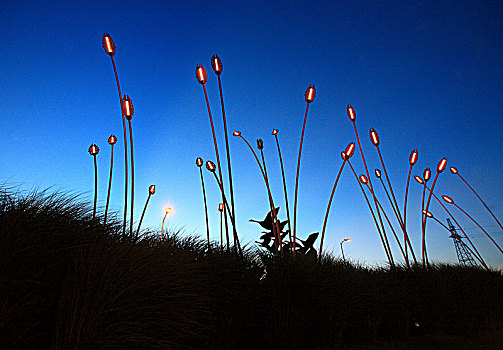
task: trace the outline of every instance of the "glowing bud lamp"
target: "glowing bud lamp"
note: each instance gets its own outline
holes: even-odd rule
[[[216,170],[216,165],[211,161],[207,161],[206,164],[206,168],[211,172],[215,172]]]
[[[204,84],[208,81],[207,80],[208,75],[206,70],[203,65],[197,65],[196,68],[196,74],[195,72],[196,78],[200,84]]]
[[[419,150],[415,149],[411,152],[409,159],[409,162],[412,167],[417,161],[418,159],[418,151]]]
[[[347,114],[351,121],[354,122],[355,122],[356,118],[356,114],[354,108],[350,105],[348,105],[347,108]]]
[[[355,145],[352,141],[346,148],[344,152],[346,157],[346,159],[348,159],[352,157],[354,153],[355,149]]]
[[[273,129],[272,134],[273,135],[274,135],[278,134],[279,130],[277,129]]]
[[[453,204],[454,204],[454,200],[448,196],[444,195],[442,195],[442,199],[448,203]]]
[[[128,94],[123,97],[124,111],[124,115],[125,115],[127,120],[131,120],[133,116],[134,112],[134,109],[132,101]]]
[[[156,188],[156,186],[154,185],[150,185],[149,188],[149,194],[151,195],[155,194]]]
[[[218,209],[220,212],[223,212],[224,208],[224,204],[222,203],[220,203]]]
[[[455,167],[450,167],[450,170],[452,174],[457,174],[458,172],[457,168]]]
[[[116,47],[114,42],[111,37],[108,33],[104,33],[102,39],[102,45],[108,55],[112,56],[114,55],[116,51]]]
[[[96,156],[99,152],[100,149],[99,148],[96,144],[91,144],[88,150],[89,154],[93,156]]]
[[[359,178],[361,183],[366,184],[368,183],[368,180],[366,176],[364,175],[360,175],[360,177]]]
[[[234,131],[233,134],[233,136],[237,137],[241,136],[241,132],[239,131]]]
[[[437,168],[437,172],[440,173],[444,171],[446,167],[447,161],[447,160],[448,159],[444,158],[438,163]]]
[[[316,95],[316,91],[315,86],[310,84],[305,93],[305,100],[308,104],[309,103],[313,102]]]
[[[430,168],[426,168],[423,173],[423,177],[425,182],[427,182],[431,177],[431,172]]]
[[[204,163],[202,158],[201,157],[197,157],[196,160],[196,164],[198,167],[202,167],[203,163]]]
[[[379,137],[376,131],[372,128],[371,128],[369,132],[370,137],[371,141],[375,147],[379,146],[380,140],[379,142]]]
[[[416,175],[415,174],[414,178],[418,183],[423,184],[424,184],[424,182],[422,178]]]
[[[221,60],[218,56],[217,54],[214,54],[211,59],[211,64],[212,68],[217,75],[219,75],[222,73],[223,69],[222,61]]]
[[[431,212],[424,210],[423,211],[423,215],[424,213],[427,217],[432,218],[433,218],[433,214],[432,216]]]
[[[108,139],[108,143],[111,145],[113,145],[117,142],[117,138],[116,136],[112,134],[113,135],[110,135]]]
[[[381,178],[381,171],[379,169],[375,169],[375,175],[377,178]]]

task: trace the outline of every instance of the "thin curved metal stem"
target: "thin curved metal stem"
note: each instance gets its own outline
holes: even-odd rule
[[[292,241],[292,236],[291,225],[289,207],[287,189],[285,176],[284,169],[281,152],[279,142],[277,135],[278,134],[274,134],[276,140],[279,157],[281,168],[283,183],[285,200],[285,204],[286,208],[287,216],[289,231],[289,239],[291,243]]]
[[[133,140],[132,125],[131,120],[128,120],[129,128],[130,139],[131,155],[131,204],[130,225],[130,231],[131,239],[133,236],[133,231],[134,211],[134,177],[135,179],[134,172],[134,165],[133,144]]]
[[[223,251],[223,234],[222,219],[223,213],[221,210],[220,215],[220,237],[221,247],[221,251]]]
[[[331,205],[336,188],[341,174],[347,160],[348,159],[344,159],[342,164],[337,175],[333,188],[331,193],[326,212],[322,229],[322,233],[321,238],[319,252],[319,261],[321,261],[322,254],[322,250],[325,232],[326,226]]]
[[[93,155],[94,161],[94,168],[95,188],[94,203],[93,216],[93,220],[95,219],[96,215],[97,200],[98,184],[97,165],[97,163],[96,154]]]
[[[161,242],[163,238],[163,231],[164,223],[168,213],[165,213],[162,223],[161,230]]]
[[[143,219],[146,212],[147,207],[151,196],[152,195],[149,191],[149,194],[146,201],[138,226],[136,234],[136,237],[138,237],[140,230]]]
[[[348,163],[363,194],[368,206],[372,216],[375,224],[384,249],[387,257],[390,264],[390,266],[394,266],[394,264],[393,260],[391,256],[390,257],[391,253],[388,249],[383,237],[382,233],[371,205],[365,192],[351,163],[348,158]]]
[[[502,231],[503,230],[503,226],[486,204],[477,193],[468,183],[458,172],[457,174],[460,178],[471,190],[481,202],[489,212],[497,223],[499,223],[498,224]]]
[[[112,180],[113,168],[114,148],[114,144],[112,144],[111,147],[111,160],[110,171],[108,188],[108,192],[107,197],[105,214],[104,219],[104,224],[106,224],[107,220],[109,204],[111,190]]]
[[[125,199],[124,210],[123,231],[123,235],[125,235],[126,227],[127,216],[128,190],[128,163],[127,156],[128,152],[127,141],[127,135],[125,119],[123,105],[123,101],[119,81],[118,75],[115,63],[113,56],[110,56],[112,63],[116,80],[120,101],[123,126],[124,138],[124,146],[125,168]]]
[[[202,184],[203,199],[205,211],[205,216],[207,233],[208,249],[210,248],[210,236],[209,223],[209,219],[207,205],[207,201],[205,189],[204,179],[203,174],[202,167],[199,167],[200,171],[201,184]],[[227,239],[227,248],[229,245],[229,243]]]
[[[428,216],[424,215],[423,225],[422,240],[423,264],[423,268],[425,266],[425,262],[429,265],[428,259],[427,257],[426,240],[425,242],[426,227]],[[430,202],[436,182],[440,173],[439,173],[437,169],[436,175],[432,184],[432,185],[428,198],[425,210],[428,212]],[[425,185],[426,187],[426,182]]]
[[[295,247],[296,245],[296,229],[297,209],[298,187],[298,183],[300,168],[301,156],[305,129],[308,113],[310,103],[307,103],[306,107],[301,136],[299,151],[297,167],[296,176],[295,190],[294,195],[294,206],[293,233],[293,254],[296,255]]]
[[[408,259],[408,255],[407,244],[408,242],[410,246],[410,244],[406,227],[406,212],[408,195],[408,191],[410,180],[411,173],[413,165],[411,163],[409,170],[406,185],[405,195],[404,204],[403,218],[404,238],[405,252]]]

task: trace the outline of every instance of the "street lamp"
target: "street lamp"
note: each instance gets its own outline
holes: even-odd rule
[[[346,242],[350,242],[351,240],[351,238],[347,238],[343,239],[340,243],[342,256],[343,257],[343,261],[345,261],[345,258],[343,250],[343,243]]]

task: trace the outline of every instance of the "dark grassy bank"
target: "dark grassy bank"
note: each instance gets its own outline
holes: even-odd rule
[[[140,238],[132,240],[122,237],[120,224],[113,220],[105,227],[92,220],[90,206],[71,196],[43,193],[22,195],[3,187],[0,191],[0,348],[158,349],[404,349],[464,349],[503,348],[503,278],[500,272],[449,265],[436,265],[429,269],[376,269],[345,263],[328,256],[318,265],[305,257],[276,259],[249,248],[243,256],[214,250],[207,252],[204,240],[173,235],[161,243],[156,234],[145,231]]]

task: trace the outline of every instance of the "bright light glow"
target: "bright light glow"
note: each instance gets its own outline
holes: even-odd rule
[[[377,132],[372,128],[371,128],[369,133],[370,133],[371,142],[377,147],[379,144],[379,138]]]
[[[443,158],[439,163],[437,167],[437,172],[441,173],[442,172],[443,172],[445,168],[447,163],[447,159],[445,158]]]
[[[309,85],[305,93],[305,101],[308,103],[314,102],[313,101],[316,95],[316,90],[314,85]]]
[[[156,186],[154,185],[150,185],[149,188],[149,193],[153,195],[154,193],[155,195]]]
[[[428,211],[424,210],[422,211],[424,215],[425,214],[427,217],[433,218],[433,215]]]
[[[124,113],[127,119],[130,121],[134,113],[134,109],[131,98],[130,99],[129,95],[125,95],[123,98],[124,108]]]
[[[115,45],[112,39],[108,33],[104,33],[102,39],[102,47],[104,48],[105,52],[111,56],[113,56],[115,53]]]
[[[353,240],[351,238],[347,238],[346,237],[345,241],[349,242]]]
[[[362,184],[367,184],[368,180],[366,176],[364,175],[360,175],[359,180],[360,178],[360,182],[364,183]]]
[[[375,174],[377,178],[381,178],[381,171],[379,169],[375,169]]]
[[[94,156],[98,154],[99,152],[99,147],[96,145],[95,144],[91,144],[88,150],[89,154]]]
[[[418,151],[419,150],[415,149],[411,152],[409,159],[409,162],[412,167],[417,161],[418,159]]]
[[[356,119],[356,114],[354,108],[350,105],[348,105],[347,108],[347,114],[350,119],[350,120],[354,122]]]
[[[276,135],[279,131],[278,129],[273,129],[272,134],[272,135]]]
[[[347,159],[351,158],[354,153],[355,149],[355,144],[352,142],[346,147],[345,152],[344,152],[347,158]]]
[[[426,182],[431,178],[431,172],[430,168],[426,168],[423,173],[423,177]]]
[[[218,209],[220,212],[223,212],[224,208],[224,204],[222,203],[220,203]]]
[[[211,59],[211,64],[212,68],[217,75],[220,75],[223,69],[223,66],[221,61],[217,54],[214,54]]]
[[[416,175],[415,174],[414,178],[418,183],[423,184],[424,184],[424,182],[422,178]]]
[[[201,157],[197,157],[196,160],[196,164],[199,168],[200,167],[203,165],[203,159]]]
[[[203,65],[197,65],[196,68],[196,79],[197,79],[199,83],[204,84],[207,82],[207,73]]]
[[[444,195],[442,195],[442,199],[448,203],[453,204],[454,202],[454,200],[448,196]]]
[[[206,164],[206,168],[211,172],[215,172],[216,168],[216,165],[211,161],[207,161]]]
[[[110,37],[106,36],[105,39],[106,43],[107,53],[109,53],[109,54],[113,52],[112,47],[110,41]]]
[[[456,174],[458,173],[458,171],[456,167],[450,167],[450,169],[451,173]]]
[[[235,131],[232,133],[234,134],[232,135],[237,137],[241,135],[241,132],[239,131]]]
[[[108,139],[108,143],[111,145],[113,145],[117,142],[117,138],[116,136],[112,134]]]
[[[166,215],[171,213],[172,211],[172,209],[173,208],[169,207],[165,209],[165,213]]]

